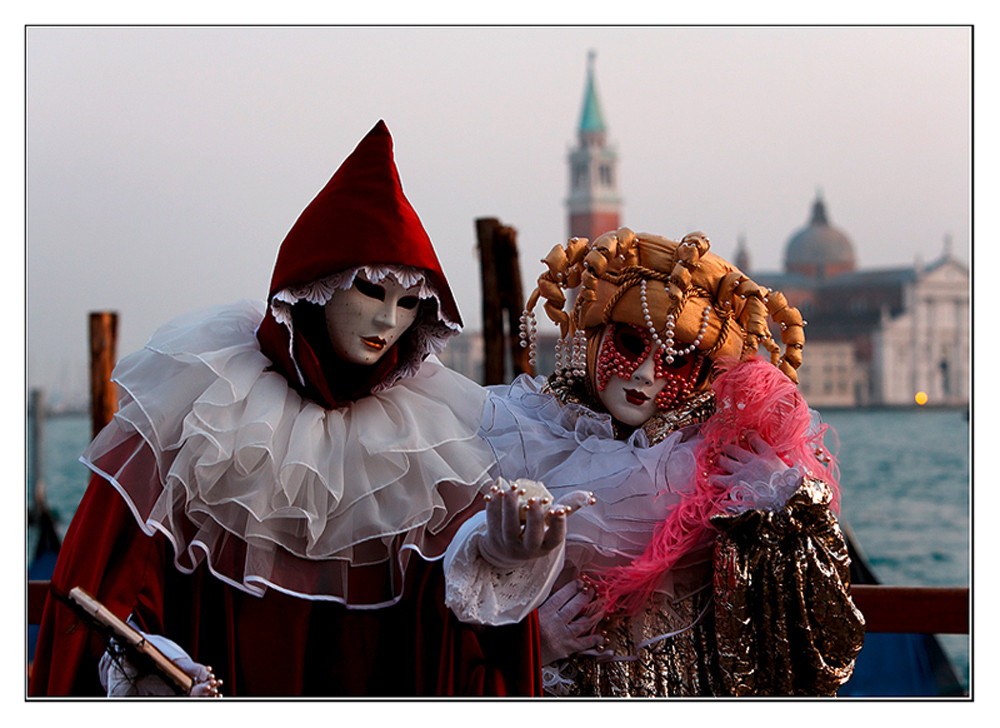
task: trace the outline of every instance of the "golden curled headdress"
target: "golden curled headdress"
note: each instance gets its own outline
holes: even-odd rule
[[[754,357],[760,345],[769,353],[771,362],[796,383],[804,343],[803,320],[798,310],[789,306],[782,293],[759,286],[731,263],[709,251],[709,240],[701,231],[688,234],[679,242],[622,227],[590,241],[585,238],[571,238],[566,245],[556,245],[543,260],[547,267],[528,300],[521,321],[522,345],[529,347],[529,360],[535,362],[535,305],[543,297],[546,315],[560,327],[561,337],[556,350],[556,371],[565,371],[571,377],[584,377],[587,364],[587,339],[596,335],[602,326],[612,321],[635,325],[649,331],[655,346],[665,347],[667,356],[698,352],[713,360],[725,357],[746,360]],[[784,353],[773,339],[767,324],[768,315],[779,327]],[[577,292],[571,311],[564,311],[568,292]]]

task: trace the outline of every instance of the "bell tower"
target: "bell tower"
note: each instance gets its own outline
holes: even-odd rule
[[[621,198],[618,191],[618,162],[615,148],[607,144],[607,132],[597,93],[594,69],[596,51],[589,51],[587,77],[583,106],[579,124],[577,146],[569,152],[570,191],[567,201],[569,225],[568,235],[593,239],[605,232],[617,229],[620,225]]]

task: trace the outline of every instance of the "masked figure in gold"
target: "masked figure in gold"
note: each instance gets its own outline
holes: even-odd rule
[[[836,517],[840,505],[836,465],[823,440],[831,434],[798,393],[796,371],[802,362],[804,321],[781,293],[760,287],[734,266],[709,251],[709,238],[695,232],[678,241],[622,228],[591,241],[575,238],[552,249],[522,319],[525,344],[536,352],[534,309],[541,299],[547,316],[560,327],[555,370],[546,378],[521,377],[511,385],[492,388],[481,432],[497,457],[498,476],[541,482],[553,499],[584,488],[596,501],[569,520],[563,565],[550,579],[549,597],[538,609],[546,691],[556,695],[656,696],[665,695],[833,695],[850,676],[865,626],[848,593],[848,553]],[[525,597],[519,613],[512,595],[496,610],[494,600],[451,594],[451,607],[465,620],[497,625],[522,617],[539,602]],[[475,562],[475,538],[467,537],[464,553]],[[446,567],[459,572],[465,562],[454,558]],[[526,592],[544,580],[525,580]]]

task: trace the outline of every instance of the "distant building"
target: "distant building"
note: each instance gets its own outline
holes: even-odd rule
[[[621,197],[618,190],[618,161],[616,149],[607,143],[607,130],[597,92],[594,70],[595,53],[591,51],[588,57],[588,65],[584,99],[578,130],[577,146],[569,152],[570,191],[566,203],[568,210],[568,237],[585,237],[591,240],[605,232],[617,229],[620,225]]]
[[[810,279],[823,279],[854,271],[856,267],[853,245],[847,235],[829,223],[824,202],[819,194],[813,204],[811,219],[808,225],[796,232],[788,241],[785,252],[785,272],[792,274],[797,274]]]
[[[831,407],[910,405],[918,392],[926,392],[928,405],[968,406],[970,394],[970,276],[968,268],[954,257],[947,240],[941,257],[929,265],[858,271],[853,243],[847,234],[831,224],[823,198],[817,194],[808,223],[793,233],[786,244],[783,273],[753,271],[746,238],[740,237],[732,261],[759,284],[782,291],[793,306],[799,308],[807,322],[804,361],[799,371],[800,389],[812,406]],[[617,151],[607,144],[607,130],[597,93],[594,69],[595,54],[590,52],[576,147],[569,153],[568,235],[591,238],[620,227],[621,196],[618,191]],[[482,338],[480,333],[467,333],[455,339],[440,357],[446,364],[477,381],[482,381]],[[538,373],[552,372],[555,335],[543,325],[538,332]]]
[[[594,65],[596,56],[592,50],[588,55],[587,74],[582,108],[578,125],[576,146],[569,151],[569,194],[566,200],[568,216],[567,237],[583,237],[592,240],[604,233],[620,227],[622,198],[618,186],[618,151],[608,143],[607,128],[597,91]],[[478,382],[484,381],[483,344],[481,331],[468,331],[450,340],[448,347],[438,356],[444,364]],[[541,329],[538,333],[538,358],[536,370],[540,373],[550,373],[554,365],[554,347],[557,336]],[[530,276],[531,281],[537,273],[532,272]]]
[[[925,392],[931,405],[964,406],[969,402],[970,286],[969,269],[954,257],[947,240],[941,257],[930,265],[857,271],[853,245],[847,234],[830,224],[824,201],[817,195],[808,225],[793,234],[786,245],[784,274],[750,271],[745,241],[740,241],[736,256],[748,264],[743,270],[759,284],[782,291],[791,305],[799,308],[807,322],[804,361],[799,373],[802,394],[815,406],[872,406],[913,404],[916,393]]]

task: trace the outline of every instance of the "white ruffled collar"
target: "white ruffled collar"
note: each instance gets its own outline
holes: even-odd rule
[[[190,572],[203,562],[220,578],[254,594],[270,587],[309,598],[332,599],[354,606],[378,606],[396,600],[402,591],[402,580],[391,578],[414,551],[427,558],[440,558],[447,543],[442,537],[468,516],[495,460],[477,434],[486,394],[482,388],[432,360],[392,387],[331,411],[301,397],[270,365],[257,346],[254,330],[263,314],[262,302],[244,302],[182,317],[157,331],[144,349],[120,361],[113,378],[124,391],[116,418],[87,449],[82,462],[108,479],[126,499],[146,533],[161,532],[173,543],[177,568]],[[374,595],[365,585],[359,593],[357,570],[377,568],[389,589]]]

